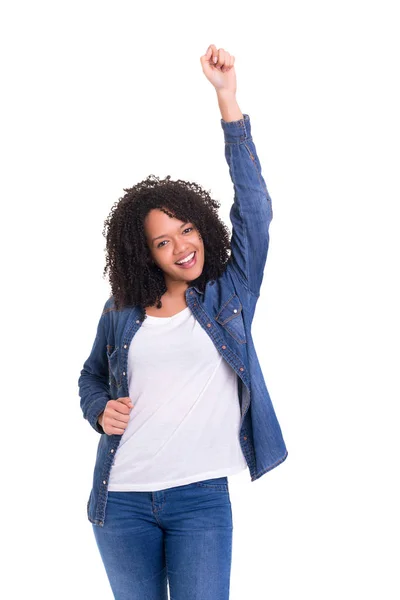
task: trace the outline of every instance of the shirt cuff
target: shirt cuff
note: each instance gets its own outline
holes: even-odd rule
[[[250,119],[249,115],[243,113],[243,119],[238,120],[229,122],[225,121],[221,118],[220,122],[224,133],[224,138],[226,143],[239,143],[251,138],[251,128]]]
[[[105,433],[103,429],[98,422],[98,418],[100,414],[104,411],[108,400],[107,398],[101,398],[90,408],[90,412],[87,417],[88,421],[95,430],[97,432],[102,434]]]

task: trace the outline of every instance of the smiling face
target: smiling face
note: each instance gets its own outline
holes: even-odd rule
[[[204,264],[204,244],[199,232],[191,221],[186,223],[178,219],[169,217],[166,213],[158,209],[152,209],[147,215],[144,222],[144,227],[149,248],[154,261],[164,271],[166,285],[172,281],[192,281],[201,275]],[[194,257],[181,266],[175,263],[191,255],[194,253]]]

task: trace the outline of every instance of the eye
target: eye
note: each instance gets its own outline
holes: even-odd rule
[[[168,240],[165,240],[161,242],[157,245],[157,248],[163,247],[162,245]],[[184,234],[186,231],[190,231],[193,230],[193,227],[187,227],[189,228],[185,228],[183,232]]]

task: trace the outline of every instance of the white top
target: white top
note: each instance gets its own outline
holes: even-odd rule
[[[190,308],[185,309],[170,317],[156,317],[148,315],[133,338],[128,351],[128,377],[129,395],[134,405],[130,414],[130,419],[114,458],[108,486],[108,491],[155,491],[203,480],[235,474],[248,468],[239,441],[240,410],[237,384],[237,374],[218,352],[210,338],[192,314]]]

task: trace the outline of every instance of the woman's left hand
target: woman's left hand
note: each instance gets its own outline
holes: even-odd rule
[[[200,57],[202,68],[205,75],[217,91],[227,91],[236,94],[236,75],[234,65],[235,57],[230,55],[228,52],[221,48],[218,50],[215,45],[211,44],[208,48],[206,54]]]

